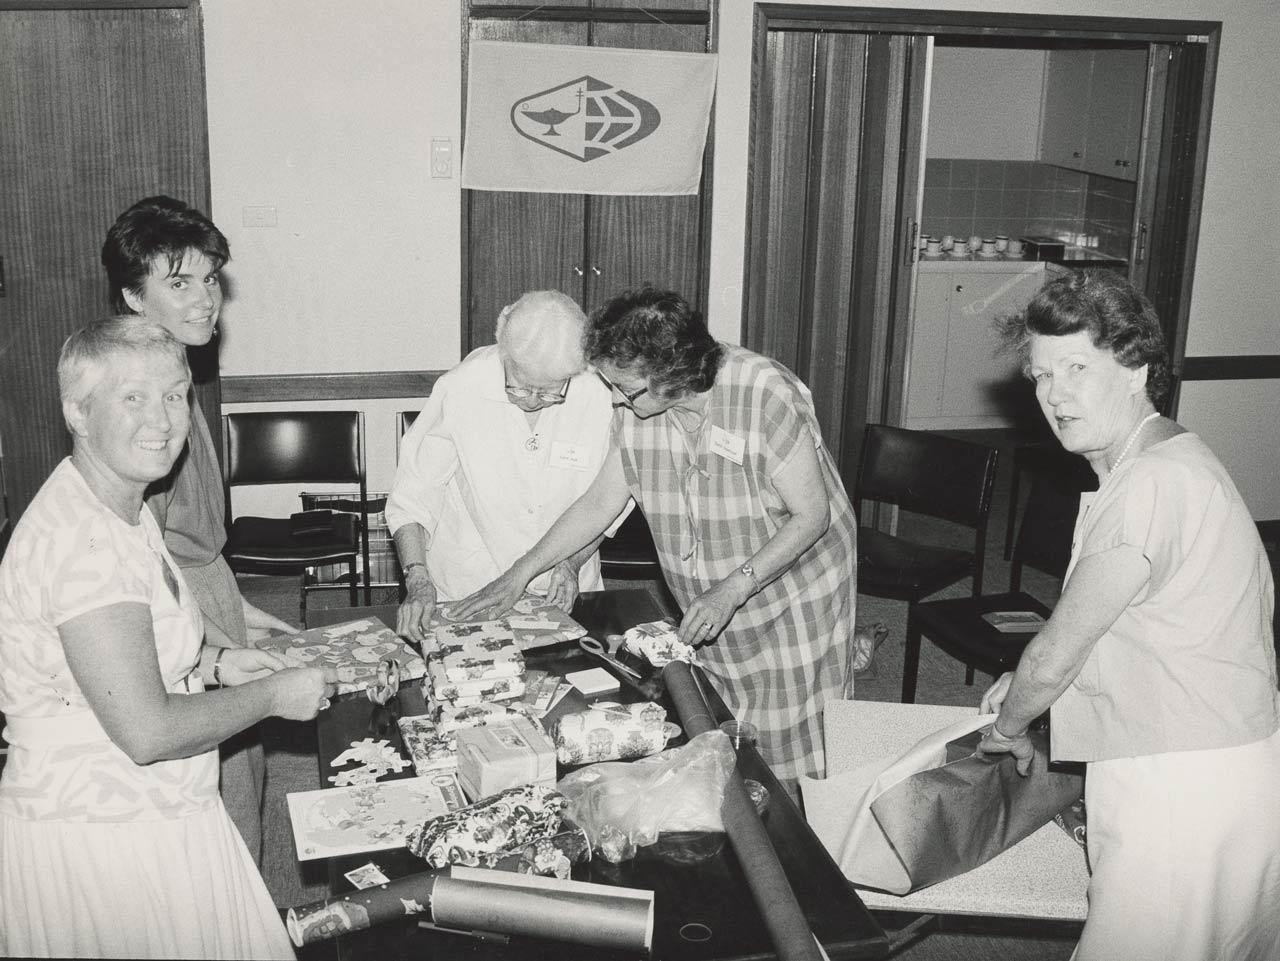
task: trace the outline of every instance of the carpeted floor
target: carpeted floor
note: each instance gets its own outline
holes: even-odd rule
[[[284,797],[287,792],[320,788],[312,725],[273,720],[263,723],[263,737],[268,753],[267,794],[264,813],[265,849],[263,872],[276,903],[283,908],[325,896],[325,881],[316,861],[302,867],[296,860]],[[909,961],[981,961],[998,958],[1008,961],[1052,961],[1069,958],[1074,944],[1073,928],[1027,922],[996,924],[957,920],[921,937],[903,940],[891,956]],[[884,622],[890,633],[870,671],[856,682],[855,698],[896,702],[900,695],[906,603],[858,596],[858,622]],[[975,686],[965,687],[963,667],[926,642],[921,653],[917,702],[975,706],[990,679],[980,675]],[[1003,448],[991,517],[986,564],[987,591],[995,592],[1007,588],[1008,566],[1002,555],[1010,476],[1009,434],[1001,432],[969,432],[968,437]],[[286,578],[241,578],[241,589],[254,603],[290,621],[297,621],[298,581]],[[900,533],[938,541],[953,537],[958,544],[971,543],[971,535],[942,523],[903,518]],[[1024,589],[1051,603],[1056,595],[1057,582],[1032,570],[1024,573]],[[971,590],[967,580],[936,596],[962,596]],[[313,603],[342,604],[342,594],[313,595]],[[886,915],[885,928],[898,930],[907,919]],[[621,581],[608,586],[636,586]],[[393,597],[374,600],[389,603]]]

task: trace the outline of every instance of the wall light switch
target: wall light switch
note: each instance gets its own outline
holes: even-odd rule
[[[277,208],[273,205],[247,205],[242,207],[242,226],[247,227],[277,227]]]
[[[431,142],[430,169],[432,178],[439,179],[450,179],[452,175],[452,144],[450,139],[444,138],[433,138]]]

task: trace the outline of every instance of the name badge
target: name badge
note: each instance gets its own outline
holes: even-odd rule
[[[556,468],[570,469],[580,471],[586,471],[590,469],[589,456],[590,452],[589,448],[561,441],[557,441],[552,443],[549,459],[549,466]]]
[[[710,440],[710,448],[712,452],[733,462],[737,465],[741,466],[743,462],[745,446],[745,440],[713,425],[711,429]]]

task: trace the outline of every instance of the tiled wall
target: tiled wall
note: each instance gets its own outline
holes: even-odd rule
[[[1013,237],[1036,234],[1056,235],[1060,231],[1097,234],[1101,251],[1122,256],[1127,255],[1129,230],[1133,209],[1134,184],[1032,161],[967,160],[936,158],[926,160],[922,223],[922,233],[940,237],[944,235],[993,237],[1000,233]]]

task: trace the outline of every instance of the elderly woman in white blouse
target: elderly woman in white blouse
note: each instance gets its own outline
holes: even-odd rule
[[[1272,630],[1274,584],[1258,531],[1229,475],[1203,441],[1157,411],[1168,390],[1168,367],[1161,328],[1148,299],[1111,271],[1089,271],[1053,280],[1011,324],[1011,334],[1021,343],[1042,411],[1065,450],[1085,456],[1099,477],[1099,490],[1083,495],[1061,599],[1043,631],[1030,643],[1015,673],[1005,675],[984,695],[983,708],[999,713],[981,749],[1013,752],[1023,773],[1036,760],[1026,733],[1028,725],[1051,705],[1052,757],[1087,762],[1086,793],[1090,866],[1089,912],[1075,958],[1133,961],[1259,961],[1280,958],[1280,721]]]
[[[57,466],[20,519],[0,568],[0,702],[11,752],[0,778],[0,956],[219,957],[292,958],[292,948],[268,892],[218,795],[218,742],[269,716],[310,720],[334,689],[320,670],[291,667],[271,652],[202,646],[201,612],[142,497],[149,483],[168,474],[188,437],[190,375],[184,349],[165,329],[133,319],[94,323],[68,338],[57,369],[63,409],[72,437],[72,455]]]

